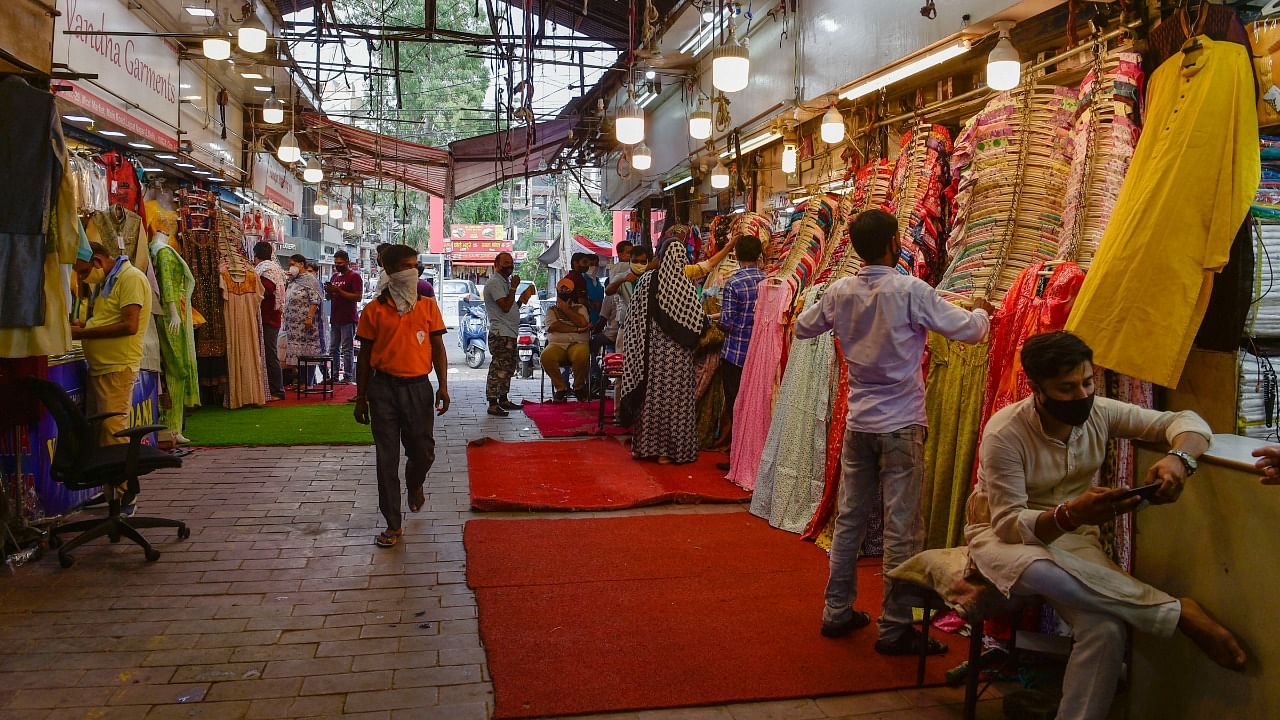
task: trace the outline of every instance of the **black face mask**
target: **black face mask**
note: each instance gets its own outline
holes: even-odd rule
[[[1046,394],[1040,400],[1042,406],[1049,415],[1059,421],[1072,426],[1081,426],[1089,419],[1096,395],[1089,395],[1088,397],[1069,400],[1058,400],[1050,397]]]
[[[573,298],[573,292],[558,292],[557,297],[561,300],[569,301]]]

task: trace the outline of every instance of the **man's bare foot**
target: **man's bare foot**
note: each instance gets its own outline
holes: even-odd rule
[[[1198,602],[1190,598],[1180,598],[1181,612],[1178,627],[1186,636],[1193,640],[1207,656],[1222,667],[1237,671],[1242,671],[1247,661],[1247,655],[1230,631],[1211,617]]]

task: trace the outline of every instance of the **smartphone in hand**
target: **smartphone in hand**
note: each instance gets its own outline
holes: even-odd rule
[[[1149,502],[1153,499],[1160,488],[1161,484],[1157,482],[1128,489],[1116,496],[1114,502],[1120,502],[1133,497],[1140,497],[1144,502]]]

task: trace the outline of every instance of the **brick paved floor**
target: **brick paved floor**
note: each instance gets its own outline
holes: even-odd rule
[[[492,708],[492,690],[478,633],[474,595],[466,588],[462,527],[470,516],[466,486],[465,442],[486,435],[508,440],[539,436],[522,414],[498,420],[484,414],[482,374],[464,370],[451,382],[455,406],[437,427],[438,460],[429,480],[429,507],[406,519],[406,542],[389,552],[371,545],[382,520],[377,512],[372,448],[307,447],[199,449],[186,458],[183,469],[145,477],[139,514],[183,519],[191,525],[191,539],[181,542],[164,530],[147,533],[164,555],[157,563],[145,564],[136,545],[98,541],[78,550],[76,566],[65,571],[49,556],[0,581],[0,718],[112,718],[257,718],[336,717],[483,720]],[[626,720],[800,720],[839,717],[913,719],[960,718],[957,690],[929,689],[829,698],[597,716]],[[631,512],[742,512],[738,506],[648,508]],[[518,383],[516,394],[537,399],[537,379]],[[983,702],[980,718],[999,717],[999,700]]]

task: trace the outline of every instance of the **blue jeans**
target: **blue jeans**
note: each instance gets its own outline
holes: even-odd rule
[[[893,582],[887,576],[889,572],[923,549],[924,532],[920,506],[923,482],[923,454],[927,428],[914,424],[889,433],[880,434],[846,431],[842,455],[842,473],[830,560],[830,575],[825,597],[824,622],[841,623],[850,617],[857,592],[857,561],[875,501],[877,486],[881,489],[884,506],[883,556],[884,600],[878,625],[880,638],[892,642],[909,630],[913,621],[910,605],[894,601]]]
[[[355,378],[354,343],[356,323],[345,323],[343,324],[333,324],[331,328],[329,348],[332,359],[332,366],[333,378],[336,382],[340,375],[349,382],[353,382]]]

